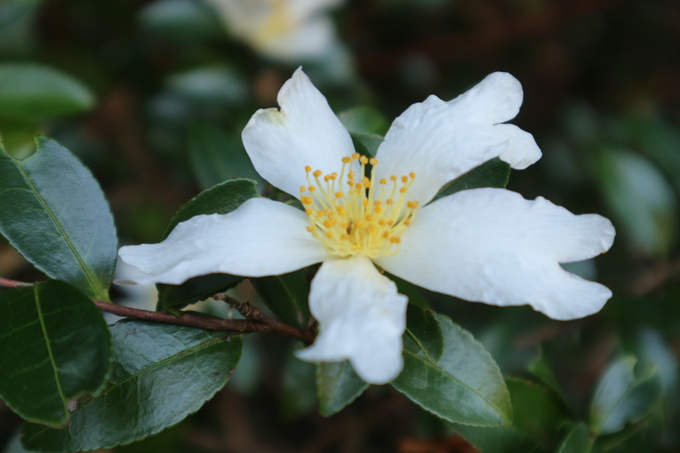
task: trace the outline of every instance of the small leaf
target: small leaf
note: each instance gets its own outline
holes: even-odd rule
[[[68,426],[61,431],[34,424],[25,424],[22,435],[22,442],[26,448],[46,452],[74,452],[109,448],[143,439],[177,423],[196,411],[219,390],[224,386],[240,358],[242,340],[241,336],[228,338],[224,333],[192,328],[125,320],[111,327],[114,343],[113,372],[107,387],[99,396],[79,401]]]
[[[374,157],[377,153],[378,148],[383,141],[383,137],[379,135],[369,133],[357,132],[352,132],[351,134],[352,141],[356,151],[357,152],[368,157]]]
[[[571,429],[557,451],[557,453],[590,453],[593,443],[593,439],[590,435],[587,425],[580,423]]]
[[[81,112],[89,109],[93,106],[95,99],[91,91],[75,79],[61,72],[46,66],[29,63],[1,63],[0,68],[0,116],[23,119],[38,119]]]
[[[442,188],[435,198],[437,199],[454,193],[463,190],[486,187],[504,188],[507,186],[511,169],[509,165],[497,158],[495,158],[482,164],[457,178]]]
[[[111,350],[111,336],[101,313],[87,297],[69,284],[58,281],[47,281],[33,286],[11,290],[0,295],[0,395],[13,410],[26,420],[55,427],[63,427],[70,418],[68,406],[69,401],[85,394],[97,394],[103,387],[110,368]]]
[[[659,401],[661,393],[661,384],[659,375],[655,366],[648,366],[636,372],[635,367],[636,359],[632,357],[624,357],[611,365],[604,374],[599,383],[592,402],[590,412],[590,426],[592,431],[597,434],[611,434],[622,430],[627,423],[632,423],[642,420],[653,408]]]
[[[237,208],[248,199],[259,196],[255,187],[256,181],[244,179],[233,179],[219,184],[202,192],[179,209],[171,221],[163,236],[164,239],[177,224],[198,215],[209,214],[226,214]],[[212,275],[200,276],[189,280],[181,285],[169,285],[161,284],[157,285],[159,295],[158,310],[178,309],[190,304],[204,299],[214,294],[225,291],[234,286],[241,281],[242,277],[223,274],[214,274]]]
[[[309,284],[304,270],[294,272],[282,275],[257,278],[251,278],[250,280],[265,304],[274,314],[286,324],[300,328],[306,327],[309,323],[310,315],[308,304],[309,290]]]
[[[362,133],[383,135],[387,132],[389,125],[383,115],[374,108],[367,106],[360,106],[340,112],[337,116],[345,127],[351,133]]]
[[[405,366],[401,374],[391,385],[425,409],[451,422],[481,426],[499,426],[509,423],[512,417],[512,412],[509,394],[499,370],[492,358],[472,336],[445,316],[435,315],[443,333],[444,343],[444,350],[440,360],[435,362],[420,348],[411,342],[404,351]]]
[[[343,362],[325,363],[318,363],[316,370],[317,394],[319,401],[319,411],[321,415],[328,417],[340,411],[352,402],[364,392],[370,386],[359,378],[356,374],[348,361]]]
[[[255,170],[241,143],[210,124],[198,123],[189,128],[188,139],[189,156],[194,175],[203,188],[208,188],[225,181],[235,178],[249,178],[263,185],[262,180]]]
[[[88,169],[66,149],[53,140],[38,136],[36,140],[37,148],[34,154],[20,161],[11,156],[0,147],[0,231],[20,253],[48,276],[71,283],[93,299],[108,300],[108,288],[111,283],[117,257],[117,239],[112,217],[108,205],[98,184]]]

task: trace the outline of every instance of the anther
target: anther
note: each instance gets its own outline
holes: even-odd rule
[[[306,172],[310,172],[312,169],[308,164],[306,167],[305,165],[305,170]]]
[[[316,170],[313,172],[313,176],[316,177],[318,177],[322,175],[322,172],[320,170]]]

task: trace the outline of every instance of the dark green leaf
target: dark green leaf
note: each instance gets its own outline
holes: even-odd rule
[[[165,239],[178,223],[185,221],[197,215],[216,214],[226,214],[239,207],[242,203],[251,198],[260,196],[255,188],[257,182],[247,179],[233,179],[221,183],[204,191],[182,206],[171,220],[162,238]]]
[[[194,125],[189,129],[188,142],[190,162],[197,180],[203,188],[208,188],[225,181],[235,178],[248,178],[262,183],[261,179],[255,170],[240,142],[213,126],[199,123]]]
[[[321,415],[328,417],[340,411],[352,402],[366,390],[369,385],[359,378],[356,374],[348,361],[343,362],[327,363],[318,363],[316,370],[317,394],[319,401],[319,411]]]
[[[486,187],[505,188],[508,182],[511,168],[508,164],[497,158],[488,161],[460,176],[442,188],[435,198],[436,199],[463,190]]]
[[[198,215],[209,214],[225,214],[231,212],[248,199],[259,196],[255,187],[257,182],[245,179],[235,179],[223,182],[209,189],[204,191],[180,208],[171,221],[163,236],[164,239],[177,224]],[[197,277],[189,280],[181,285],[169,285],[161,284],[157,285],[159,296],[158,308],[162,310],[177,309],[206,298],[218,292],[223,292],[232,287],[242,280],[242,277],[223,274],[216,274]]]
[[[487,453],[531,453],[539,451],[537,442],[526,435],[520,432],[511,426],[500,427],[496,428],[469,426],[456,424],[453,429],[477,448],[480,452]]]
[[[64,115],[85,111],[93,106],[95,99],[90,90],[72,77],[49,67],[30,63],[2,63],[0,67],[0,116],[25,119],[38,119],[46,117]]]
[[[554,392],[536,383],[516,378],[510,378],[506,380],[514,411],[513,428],[546,445],[550,445],[557,441],[556,435],[561,425],[568,419],[568,415],[562,402]]]
[[[421,308],[411,303],[407,307],[407,333],[416,343],[432,362],[438,362],[442,357],[444,350],[444,342],[443,333],[435,314],[431,310]]]
[[[644,367],[640,370],[636,370],[636,359],[632,357],[624,357],[611,365],[604,374],[599,383],[590,408],[590,426],[592,431],[597,434],[611,434],[622,430],[627,423],[632,423],[642,420],[653,408],[659,401],[661,393],[661,384],[659,375],[655,366]]]
[[[306,327],[309,322],[310,314],[308,306],[309,288],[309,284],[304,270],[294,272],[282,275],[257,278],[253,278],[250,280],[265,304],[277,317],[287,324],[293,326],[301,328]]]
[[[349,109],[342,112],[337,115],[341,122],[350,133],[362,133],[384,135],[390,126],[382,114],[373,108],[368,106],[360,106]]]
[[[561,388],[543,352],[541,352],[540,355],[529,364],[528,371],[538,378],[544,384],[555,392],[564,402],[565,400],[564,393]]]
[[[169,285],[161,284],[157,285],[158,293],[158,301],[157,308],[162,311],[179,309],[208,298],[215,294],[224,292],[240,283],[243,279],[243,277],[226,274],[210,274],[190,279],[180,285]]]
[[[242,337],[228,338],[224,333],[207,331],[201,329],[125,320],[111,327],[114,343],[114,367],[108,386],[98,397],[81,400],[73,413],[71,422],[65,429],[57,430],[34,424],[25,424],[23,431],[23,443],[26,448],[47,452],[71,452],[109,448],[143,439],[177,423],[197,410],[220,389],[224,386],[239,360],[242,342]]]
[[[26,420],[59,428],[66,424],[70,417],[68,405],[70,400],[85,394],[97,394],[103,387],[110,368],[111,350],[111,338],[101,313],[89,299],[69,284],[57,281],[48,281],[31,286],[0,293],[0,395],[10,407]]]
[[[360,132],[354,132],[350,134],[356,151],[361,154],[368,157],[374,157],[377,153],[378,146],[383,142],[383,137],[379,135]]]
[[[591,438],[587,425],[580,423],[570,430],[556,453],[589,453],[591,450],[593,442],[593,438]]]
[[[507,389],[497,366],[491,357],[473,337],[445,316],[437,315],[436,318],[442,331],[444,340],[444,350],[440,360],[435,362],[421,349],[414,344],[408,345],[404,352],[405,365],[402,373],[391,385],[427,410],[451,422],[481,426],[499,426],[509,423],[512,417],[510,398]]]
[[[316,405],[315,378],[315,364],[300,360],[292,354],[287,355],[285,365],[282,372],[281,411],[281,418],[285,421],[295,420],[301,416],[312,412]]]
[[[0,231],[20,253],[48,276],[71,283],[93,299],[108,300],[108,291],[112,278],[117,256],[117,239],[112,217],[100,187],[87,168],[66,149],[56,142],[46,138],[38,137],[36,153],[20,161],[7,154],[0,146]]]

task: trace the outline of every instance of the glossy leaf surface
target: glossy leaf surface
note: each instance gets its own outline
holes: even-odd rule
[[[101,313],[89,299],[71,285],[58,281],[48,281],[31,286],[0,293],[0,395],[12,409],[25,419],[55,427],[60,427],[66,424],[70,418],[69,401],[85,394],[97,394],[103,387],[110,368],[111,350],[111,336]]]
[[[22,439],[26,448],[48,452],[71,452],[102,449],[141,440],[179,422],[196,411],[225,384],[239,361],[242,343],[242,337],[228,337],[222,332],[212,332],[199,329],[126,320],[111,327],[114,344],[113,371],[107,387],[98,397],[80,400],[72,416],[71,422],[65,429],[57,430],[34,424],[25,425]]]
[[[20,161],[12,157],[0,147],[0,231],[21,254],[48,276],[71,283],[92,298],[107,300],[117,256],[117,239],[112,217],[108,205],[98,184],[88,169],[65,148],[55,141],[39,136],[36,140],[37,147],[34,154]]]
[[[325,363],[318,363],[316,370],[317,394],[319,401],[319,411],[321,415],[328,417],[340,411],[348,405],[364,392],[370,386],[359,378],[356,374],[348,361],[343,362]]]
[[[443,315],[435,315],[444,337],[444,350],[440,360],[436,361],[413,342],[408,342],[404,351],[405,366],[401,374],[391,385],[427,410],[451,422],[481,426],[501,426],[509,423],[512,418],[512,412],[509,394],[496,364],[480,343],[475,340],[472,335]]]

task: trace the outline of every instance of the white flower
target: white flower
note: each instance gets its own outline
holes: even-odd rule
[[[493,73],[466,93],[447,103],[434,96],[407,109],[392,125],[373,160],[355,154],[350,137],[321,94],[299,69],[278,93],[279,108],[256,111],[242,134],[245,147],[258,172],[275,186],[300,199],[307,212],[264,198],[250,199],[230,214],[197,216],[181,224],[160,244],[123,247],[119,256],[136,270],[134,282],[179,284],[192,277],[209,273],[225,273],[254,277],[286,273],[323,261],[310,287],[309,306],[321,329],[314,344],[297,355],[308,361],[340,361],[348,358],[361,378],[370,383],[384,383],[396,378],[402,367],[402,339],[407,301],[381,269],[425,288],[464,299],[502,306],[526,304],[554,319],[574,319],[598,312],[612,293],[607,288],[564,271],[559,264],[588,259],[610,249],[615,233],[610,221],[596,214],[576,215],[541,198],[531,201],[504,189],[486,188],[461,191],[428,204],[443,185],[495,156],[521,170],[538,160],[541,154],[531,134],[505,123],[517,114],[524,94],[518,81],[507,73]],[[363,175],[366,165],[372,166],[371,175]]]
[[[315,59],[321,57],[332,48],[336,38],[333,23],[324,12],[338,4],[343,0],[206,0],[214,7],[232,34],[252,47],[259,52],[272,58],[294,62],[303,59]]]

